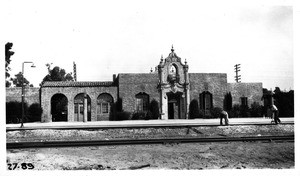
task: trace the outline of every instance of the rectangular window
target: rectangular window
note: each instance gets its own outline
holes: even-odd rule
[[[78,112],[78,104],[75,104],[74,108],[75,107],[74,111],[76,115]]]
[[[201,110],[205,109],[204,106],[205,102],[204,104],[204,95],[202,92],[200,95],[200,102],[199,100],[200,104],[200,108]]]
[[[104,114],[105,113],[109,113],[109,108],[108,103],[102,103],[102,113]]]
[[[244,106],[248,107],[248,101],[247,97],[241,97],[241,105]]]
[[[142,93],[136,95],[136,101],[135,110],[138,112],[144,112],[148,110],[149,102],[149,95],[145,94],[140,94]]]
[[[205,109],[207,110],[211,108],[211,98],[209,94],[205,94]]]
[[[84,109],[83,105],[80,104],[79,106],[80,110],[80,113],[83,114],[84,113]]]
[[[148,109],[148,104],[145,98],[143,101],[143,111],[147,111]]]
[[[140,112],[143,111],[143,99],[139,98],[137,98],[136,101],[136,111]]]

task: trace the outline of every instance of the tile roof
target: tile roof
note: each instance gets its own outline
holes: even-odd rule
[[[97,82],[79,81],[47,81],[42,84],[42,87],[106,87],[115,86],[114,82],[110,81],[102,82]]]

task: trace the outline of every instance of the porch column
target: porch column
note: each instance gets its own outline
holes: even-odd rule
[[[188,119],[189,114],[189,110],[190,98],[190,93],[188,88],[186,88],[185,93],[185,119]]]
[[[163,93],[161,93],[162,95],[162,103],[161,107],[162,111],[162,116],[160,117],[164,120],[168,120],[168,98],[164,90],[160,91]]]
[[[67,108],[68,106],[67,115],[68,122],[71,122],[75,121],[75,120],[76,116],[75,118],[74,107],[75,109],[74,105],[75,107],[74,101],[74,97],[70,95],[67,96],[68,101]]]
[[[84,97],[84,113],[83,122],[87,122],[87,95],[85,92]]]
[[[189,112],[190,96],[189,80],[188,69],[189,68],[187,64],[187,62],[185,59],[185,65],[183,66],[184,72],[185,83],[184,85],[185,89],[184,87],[185,91],[185,118],[188,119]]]
[[[161,87],[159,91],[160,99],[159,105],[160,115],[160,119],[163,119],[163,96],[162,89]]]
[[[160,101],[160,116],[161,114],[160,118],[165,120],[168,119],[167,106],[168,105],[167,102],[167,97],[163,87],[163,77],[164,77],[162,73],[163,70],[162,70],[164,66],[163,63],[163,58],[162,56],[160,62],[158,66],[159,81],[159,85]]]

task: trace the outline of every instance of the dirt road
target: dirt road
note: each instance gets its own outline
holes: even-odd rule
[[[63,148],[18,149],[12,150],[7,150],[7,163],[32,163],[34,166],[34,170],[84,170],[97,169],[102,170],[107,169],[111,170],[118,169],[241,169],[264,168],[278,169],[285,168],[294,168],[294,143],[272,143],[250,142],[238,142],[236,143],[217,143],[201,144],[147,145],[123,146],[113,146],[85,147]]]

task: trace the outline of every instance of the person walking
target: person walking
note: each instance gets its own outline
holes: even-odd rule
[[[220,125],[223,125],[223,118],[225,121],[225,125],[228,125],[229,124],[228,113],[224,110],[222,110],[220,114]]]
[[[268,105],[267,112],[267,118],[270,118],[271,119],[271,123],[275,122],[274,121],[272,109],[272,108],[271,104],[269,107]]]
[[[274,120],[275,124],[281,123],[281,121],[278,116],[279,114],[278,108],[273,104],[271,107],[273,118],[274,116]]]

